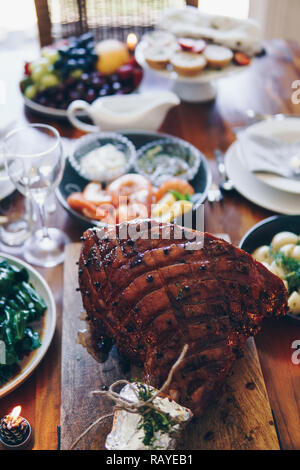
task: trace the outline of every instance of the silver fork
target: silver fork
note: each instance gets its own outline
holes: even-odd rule
[[[227,175],[226,170],[224,159],[224,153],[222,152],[218,149],[217,148],[214,152],[215,157],[217,165],[218,174],[219,180],[219,186],[220,190],[230,191],[234,189],[234,187],[233,182],[229,179]]]
[[[213,181],[208,191],[208,201],[211,203],[216,202],[220,202],[223,198],[222,192],[221,191],[219,187]]]

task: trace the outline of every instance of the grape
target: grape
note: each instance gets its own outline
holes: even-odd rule
[[[74,49],[72,52],[72,56],[75,58],[81,58],[85,56],[86,54],[86,50],[83,48],[77,48],[79,49]]]
[[[36,85],[30,85],[28,86],[27,86],[24,93],[27,98],[31,100],[35,97],[37,92],[37,88]]]
[[[84,83],[88,83],[90,82],[90,78],[89,74],[88,74],[85,72],[84,72],[81,77],[81,81]]]
[[[85,89],[85,87],[84,82],[83,84],[80,80],[77,84],[75,89],[80,93],[84,91]]]
[[[104,88],[103,88],[99,90],[98,95],[100,97],[106,96],[108,95],[108,91]]]
[[[67,60],[67,64],[65,64],[69,67],[70,71],[71,69],[75,69],[77,66],[77,61],[75,59],[71,58]]]
[[[53,65],[55,70],[56,68],[57,70],[61,68],[62,68],[62,67],[64,63],[65,62],[61,59],[57,60]]]
[[[101,77],[97,76],[98,77],[93,77],[91,83],[92,87],[97,88],[95,89],[99,89],[104,85],[104,81]]]
[[[80,78],[82,74],[82,70],[78,69],[76,69],[72,71],[70,75],[71,77],[75,79]]]
[[[71,90],[69,93],[69,97],[71,101],[77,100],[80,99],[80,93],[79,95],[78,91],[74,90]]]
[[[88,89],[86,98],[89,103],[93,101],[96,97],[96,95],[95,91],[91,88],[92,89]]]
[[[43,68],[39,65],[37,65],[33,67],[35,68],[31,68],[31,76],[33,81],[35,82],[39,82],[42,77],[43,76],[45,72]]]
[[[39,97],[36,101],[40,104],[44,106],[47,106],[48,102],[46,96],[43,96],[43,95]]]
[[[46,58],[51,65],[55,63],[56,61],[60,59],[60,55],[58,51],[56,49],[48,47],[46,47],[42,49],[42,57]]]
[[[41,77],[39,84],[39,89],[42,90],[58,85],[59,81],[58,77],[56,75],[52,74],[47,74]]]
[[[121,87],[121,83],[116,81],[116,83],[115,81],[112,85],[112,89],[115,91],[118,91]]]

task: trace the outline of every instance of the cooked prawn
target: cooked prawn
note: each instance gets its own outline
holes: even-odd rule
[[[118,222],[120,223],[131,220],[136,219],[146,219],[148,216],[148,210],[145,204],[139,203],[132,203],[128,205],[120,205],[118,209]]]
[[[78,192],[73,192],[67,199],[68,203],[72,209],[81,211],[84,209],[86,209],[92,212],[96,212],[96,206],[92,202],[87,200],[83,195],[82,193]]]
[[[158,189],[155,195],[156,199],[156,202],[159,202],[168,191],[174,190],[183,195],[189,195],[189,196],[194,194],[194,188],[186,181],[182,180],[178,178],[173,178],[163,183]]]
[[[90,182],[84,189],[83,193],[82,193],[84,198],[89,201],[96,205],[98,205],[104,203],[111,203],[112,199],[110,195],[102,189],[102,185],[100,183],[94,182]]]
[[[145,204],[149,212],[152,201],[153,192],[151,183],[147,179],[141,175],[135,174],[127,174],[120,177],[115,180],[108,186],[107,191],[111,196],[113,204],[117,207],[121,204],[122,205],[124,204],[120,202],[120,198],[127,198],[127,204],[136,203]]]

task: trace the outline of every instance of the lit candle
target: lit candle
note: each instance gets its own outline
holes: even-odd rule
[[[127,37],[127,44],[128,50],[132,53],[134,52],[137,45],[138,40],[136,35],[133,33],[129,33]]]
[[[16,406],[11,412],[11,413],[2,418],[0,424],[0,440],[4,446],[10,448],[21,447],[25,445],[28,441],[30,437],[31,433],[31,428],[29,422],[24,418],[20,415],[21,411],[21,406]]]

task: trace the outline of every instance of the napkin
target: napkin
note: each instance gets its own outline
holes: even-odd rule
[[[277,138],[251,133],[247,131],[243,131],[238,134],[238,151],[239,157],[245,167],[246,167],[252,172],[262,172],[273,173],[284,177],[291,178],[300,176],[300,140],[289,143],[290,142],[285,142]]]

